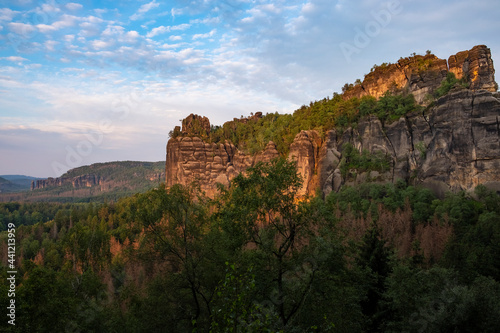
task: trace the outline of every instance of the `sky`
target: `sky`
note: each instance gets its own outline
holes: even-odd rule
[[[291,113],[302,105],[340,92],[342,86],[364,76],[375,63],[394,62],[413,53],[424,54],[429,49],[441,59],[483,43],[489,47],[495,64],[500,63],[500,4],[499,0],[455,1],[423,0],[360,1],[336,0],[172,0],[166,1],[28,0],[0,1],[0,175],[19,174],[41,177],[57,177],[72,168],[93,163],[122,160],[163,161],[169,132],[191,113],[207,116],[214,125],[257,111]]]

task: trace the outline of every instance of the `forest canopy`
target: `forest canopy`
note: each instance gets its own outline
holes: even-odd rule
[[[209,200],[194,184],[188,187],[176,185],[166,190],[164,186],[109,204],[68,204],[37,207],[32,204],[1,204],[2,222],[14,217],[17,243],[17,329],[26,332],[349,332],[442,332],[496,332],[500,330],[500,196],[480,185],[472,195],[461,192],[438,199],[429,190],[404,184],[364,184],[353,187],[346,186],[326,198],[314,197],[299,200],[297,194],[301,181],[293,162],[279,159],[267,164],[259,164],[234,179],[228,188],[220,187],[218,197]],[[0,234],[2,266],[1,304],[7,304],[7,232]],[[1,330],[14,332],[3,320]],[[41,216],[32,217],[36,209]]]

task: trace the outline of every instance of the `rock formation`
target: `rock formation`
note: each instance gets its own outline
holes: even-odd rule
[[[400,178],[412,184],[422,184],[443,195],[445,191],[472,190],[481,183],[500,192],[500,94],[496,92],[493,65],[489,50],[484,46],[477,46],[469,51],[460,52],[449,59],[450,70],[459,78],[466,77],[470,88],[456,88],[422,111],[408,114],[393,123],[383,124],[376,116],[370,116],[360,121],[355,128],[349,128],[342,132],[330,130],[322,138],[315,130],[301,131],[290,146],[288,158],[297,162],[298,171],[304,182],[299,194],[312,196],[319,188],[323,194],[339,190],[343,184],[353,184],[365,181],[395,182]],[[227,186],[234,177],[259,161],[267,161],[279,155],[274,142],[269,142],[264,151],[254,156],[246,155],[229,142],[216,144],[205,142],[199,137],[190,134],[170,139],[167,145],[166,176],[166,186],[178,183],[186,185],[195,180],[210,197],[217,192],[217,182]],[[396,65],[388,65],[383,72],[376,70],[365,78],[364,82],[345,93],[344,98],[368,94],[378,98],[392,85],[408,87],[422,102],[424,96],[436,89],[448,72],[446,61],[430,55],[400,60]],[[341,173],[343,150],[347,142],[358,150],[386,156],[391,168],[383,172],[376,171],[354,172],[354,176]],[[205,128],[211,128],[208,119],[203,121]],[[188,119],[201,119],[191,114]],[[421,65],[422,71],[414,71]]]
[[[240,151],[232,144],[228,142],[223,144],[207,143],[203,141],[198,137],[185,136],[187,137],[181,137],[173,138],[168,141],[167,147],[166,168],[165,172],[166,176],[166,185],[171,186],[177,183],[187,185],[193,182],[197,182],[203,191],[212,196],[216,191],[216,184],[220,183],[227,186],[231,180],[239,174],[260,161],[264,162],[268,162],[279,156],[279,154],[274,143],[270,141],[264,150],[255,156],[247,155]]]
[[[472,90],[484,89],[493,92],[498,89],[494,77],[494,70],[490,50],[484,45],[479,45],[467,51],[463,51],[449,57],[448,61],[439,58],[432,54],[428,54],[424,56],[418,55],[406,58],[401,58],[397,63],[378,66],[371,72],[367,74],[362,82],[349,88],[344,92],[343,97],[347,99],[354,97],[362,97],[368,95],[380,98],[387,90],[397,90],[406,89],[415,96],[417,103],[424,104],[428,94],[432,94],[440,85],[442,81],[446,77],[448,72],[453,72],[458,80],[464,78]]]

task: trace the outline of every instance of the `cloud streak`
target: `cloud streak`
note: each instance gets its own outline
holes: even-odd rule
[[[155,8],[159,7],[161,5],[155,1],[157,0],[153,0],[153,1],[143,5],[139,8],[137,12],[130,17],[131,20],[133,21],[138,20],[144,17],[144,13],[145,14]]]

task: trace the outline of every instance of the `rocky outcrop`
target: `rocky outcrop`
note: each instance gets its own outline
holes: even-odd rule
[[[408,89],[420,103],[438,87],[449,71],[469,82],[469,88],[456,88],[421,111],[407,115],[391,123],[382,123],[376,116],[370,116],[358,122],[357,126],[341,132],[330,130],[322,136],[314,130],[301,131],[291,144],[287,158],[295,161],[303,182],[299,195],[313,195],[318,189],[325,195],[332,191],[338,191],[342,185],[368,181],[395,182],[402,179],[409,183],[427,186],[439,194],[449,191],[472,190],[480,183],[500,192],[500,95],[496,91],[496,85],[490,51],[486,46],[481,45],[450,57],[448,61],[429,55],[402,59],[396,64],[381,66],[366,76],[364,81],[343,94],[345,98],[369,95],[379,98],[388,90]],[[206,142],[201,138],[209,136],[203,133],[199,136],[183,135],[170,139],[167,145],[166,185],[171,186],[177,183],[186,185],[196,180],[209,197],[215,195],[218,183],[228,186],[234,177],[260,161],[268,161],[280,155],[271,141],[262,152],[254,156],[245,154],[229,142],[215,144]],[[346,170],[346,157],[344,153],[347,142],[361,153],[365,151],[371,156],[382,156],[385,160],[384,168],[371,170],[362,169]],[[259,119],[261,114],[252,117],[232,120],[245,122]],[[207,130],[211,126],[207,120],[200,121]],[[189,119],[207,119],[190,114]]]
[[[423,114],[410,114],[389,125],[383,126],[376,117],[371,117],[359,123],[356,129],[349,129],[340,135],[332,131],[328,134],[324,143],[324,159],[330,162],[318,166],[318,173],[322,175],[320,185],[324,194],[337,189],[347,180],[340,178],[339,161],[342,157],[342,148],[344,143],[349,142],[361,151],[366,150],[371,153],[382,152],[391,160],[391,170],[385,174],[377,175],[382,182],[393,182],[402,179],[414,184],[421,184],[432,189],[440,195],[447,191],[472,190],[480,183],[500,192],[500,175],[498,171],[500,166],[500,95],[483,90],[477,91],[462,89],[451,93],[438,100],[436,105]],[[360,181],[366,179],[360,176]]]
[[[299,195],[313,195],[318,188],[325,194],[339,190],[343,184],[353,184],[366,181],[393,182],[402,179],[410,183],[425,185],[440,195],[447,191],[472,190],[480,183],[500,192],[500,105],[500,94],[482,90],[461,89],[453,91],[438,100],[434,106],[421,113],[409,114],[390,124],[383,125],[377,117],[371,116],[359,122],[356,128],[349,128],[341,133],[331,129],[323,139],[315,130],[301,131],[290,146],[288,158],[297,162],[298,171],[303,181],[303,187],[299,190]],[[215,195],[218,182],[227,186],[234,177],[260,161],[267,162],[280,155],[271,141],[262,152],[254,156],[245,154],[228,142],[218,144],[205,142],[197,137],[180,137],[169,140],[167,147],[166,186],[178,183],[186,185],[196,181],[209,196]],[[352,172],[349,177],[341,173],[344,146],[347,142],[360,151],[386,156],[390,163],[390,170],[383,172],[376,171]]]
[[[406,90],[414,95],[418,104],[425,104],[427,95],[432,94],[446,77],[448,72],[453,72],[458,79],[465,79],[471,89],[476,90],[483,89],[494,92],[498,89],[494,77],[494,70],[490,50],[484,45],[478,45],[467,51],[460,52],[449,57],[448,61],[439,58],[432,54],[423,56],[419,55],[400,59],[396,64],[386,64],[375,67],[373,71],[366,75],[362,82],[347,89],[343,95],[344,99],[355,97],[359,98],[367,95],[379,98],[387,91]]]
[[[498,87],[494,78],[494,69],[491,57],[490,49],[483,45],[479,45],[468,51],[463,51],[452,56],[448,59],[449,71],[455,74],[456,78],[460,79],[465,76],[470,85],[470,89],[483,89],[494,92],[497,91]]]
[[[301,131],[295,138],[290,148],[288,159],[296,161],[298,172],[302,179],[304,186],[299,191],[298,195],[306,195],[315,191],[319,185],[319,178],[316,171],[320,156],[320,148],[322,144],[322,141],[319,135],[316,131],[309,130],[307,131]]]
[[[70,185],[74,188],[90,187],[100,185],[104,182],[104,178],[101,178],[99,175],[87,174],[76,177],[70,178],[66,177],[50,178],[38,180],[35,182],[34,180],[32,183],[31,189],[41,189],[51,187],[61,187],[66,185]]]
[[[169,187],[177,183],[187,185],[195,181],[206,194],[213,197],[217,190],[217,182],[225,185],[229,185],[230,181],[240,173],[259,162],[268,162],[279,156],[276,146],[273,142],[269,142],[264,150],[260,153],[254,156],[246,154],[236,149],[234,145],[228,142],[218,144],[205,142],[199,137],[180,136],[169,140],[167,145],[166,168],[165,172],[166,176],[166,185]]]

